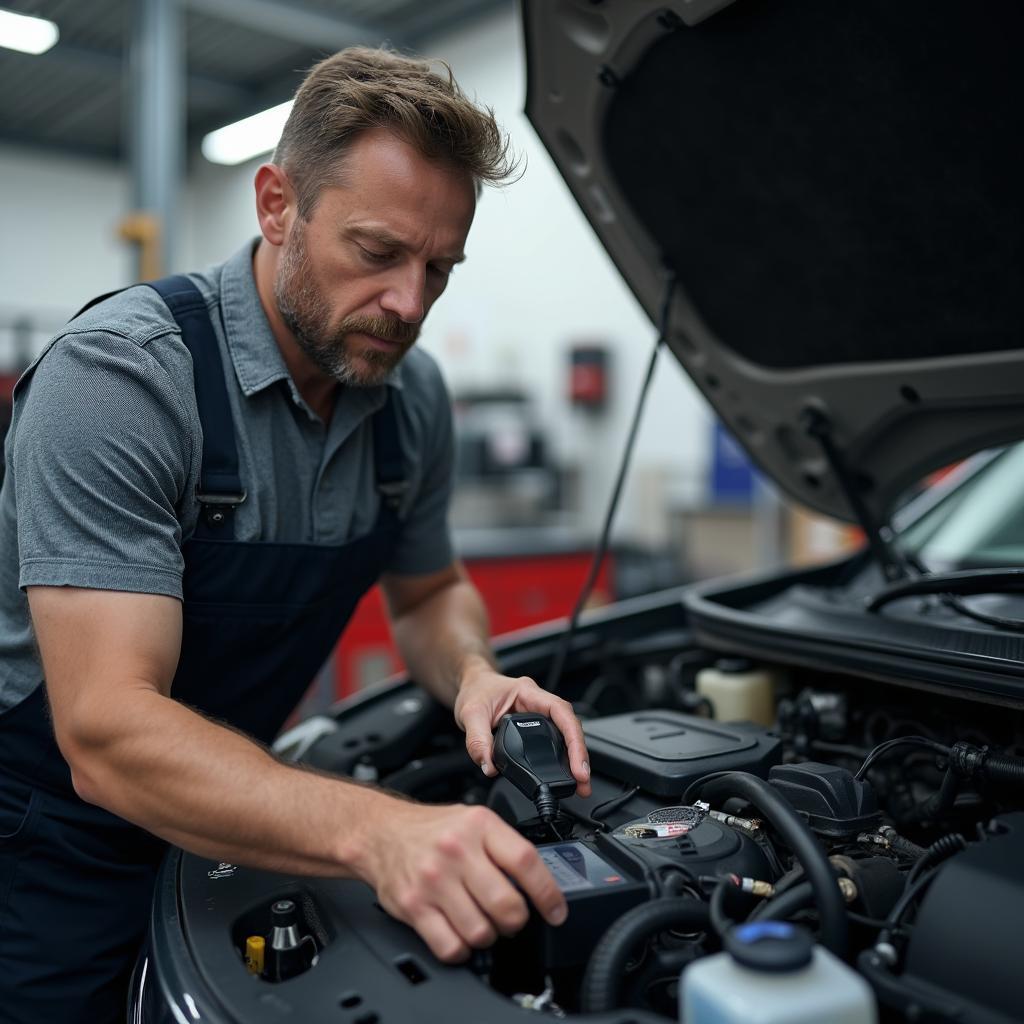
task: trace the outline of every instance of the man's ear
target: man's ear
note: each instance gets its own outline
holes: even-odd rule
[[[294,189],[282,168],[272,163],[266,163],[258,168],[255,178],[256,206],[257,215],[263,236],[271,245],[281,246],[287,236],[290,224],[297,214],[297,201]]]

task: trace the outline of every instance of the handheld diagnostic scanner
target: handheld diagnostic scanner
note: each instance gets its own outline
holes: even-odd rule
[[[559,800],[575,794],[577,783],[570,770],[567,753],[562,734],[547,717],[533,713],[510,713],[501,717],[494,735],[493,761],[495,768],[534,804],[542,821],[552,821],[558,813]]]

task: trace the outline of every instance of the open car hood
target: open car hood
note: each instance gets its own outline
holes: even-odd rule
[[[899,495],[930,472],[978,449],[1024,436],[1024,279],[1021,234],[1022,139],[1020,109],[1024,8],[1005,2],[966,6],[949,0],[865,0],[832,5],[803,0],[523,0],[528,76],[527,113],[590,223],[652,320],[658,321],[670,268],[676,277],[667,344],[755,462],[795,499],[824,513],[849,520],[858,518],[840,475],[876,521],[887,519]],[[826,459],[822,433],[836,458]]]

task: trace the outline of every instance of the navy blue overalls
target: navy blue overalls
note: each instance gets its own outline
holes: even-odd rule
[[[406,484],[392,390],[372,421],[376,478],[382,501],[376,524],[368,534],[346,544],[333,546],[233,540],[232,511],[244,494],[219,348],[202,296],[187,277],[174,277],[153,283],[177,321],[193,358],[196,395],[204,436],[200,488],[203,509],[195,535],[184,543],[183,644],[171,696],[268,743],[274,737],[333,647],[358,601],[387,565],[400,531],[397,505]],[[126,821],[79,799],[73,791],[69,769],[56,746],[42,685],[22,703],[0,716],[0,1024],[105,1024],[123,1019],[128,978],[147,925],[154,877],[166,844]]]

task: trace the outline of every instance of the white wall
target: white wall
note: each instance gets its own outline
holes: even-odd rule
[[[583,527],[595,531],[601,520],[655,332],[603,251],[523,114],[525,79],[518,17],[512,10],[486,17],[459,31],[433,40],[426,52],[447,59],[464,89],[492,107],[528,164],[523,179],[505,190],[487,190],[480,204],[463,265],[428,320],[421,343],[439,357],[452,388],[520,383],[536,397],[538,412],[561,459],[583,466]],[[0,311],[19,305],[51,310],[60,318],[73,311],[83,298],[129,282],[133,267],[127,246],[115,240],[116,224],[130,203],[126,174],[99,164],[0,150],[0,220],[6,236],[0,246]],[[708,438],[709,415],[704,403],[670,355],[664,355],[648,403],[616,535],[659,541],[665,533],[665,495],[699,496]],[[259,160],[230,169],[192,158],[181,235],[181,270],[221,260],[256,231],[251,178]],[[595,417],[569,408],[565,400],[568,347],[578,340],[605,342],[612,352],[611,400],[605,412]]]
[[[133,272],[133,259],[125,244],[117,240],[117,223],[129,208],[130,194],[127,174],[112,164],[99,161],[42,155],[34,150],[0,147],[0,359],[5,365],[11,357],[10,320],[26,316],[37,325],[36,346],[43,344],[43,333],[54,330],[90,298],[129,283]]]
[[[596,530],[601,520],[656,332],[588,225],[522,111],[525,99],[525,68],[519,19],[512,10],[479,21],[456,34],[436,39],[426,52],[448,60],[464,90],[491,106],[527,162],[523,179],[506,189],[485,191],[470,240],[467,263],[457,271],[449,290],[432,313],[423,341],[441,357],[453,385],[519,378],[536,395],[542,415],[567,459],[584,465],[585,525]],[[700,474],[707,442],[707,417],[703,401],[670,355],[662,359],[649,399],[631,473],[635,485],[624,492],[619,533],[656,539],[663,533],[662,501],[657,499],[665,481],[687,482]],[[570,409],[565,402],[568,346],[583,339],[606,342],[612,355],[611,403],[600,417]]]

